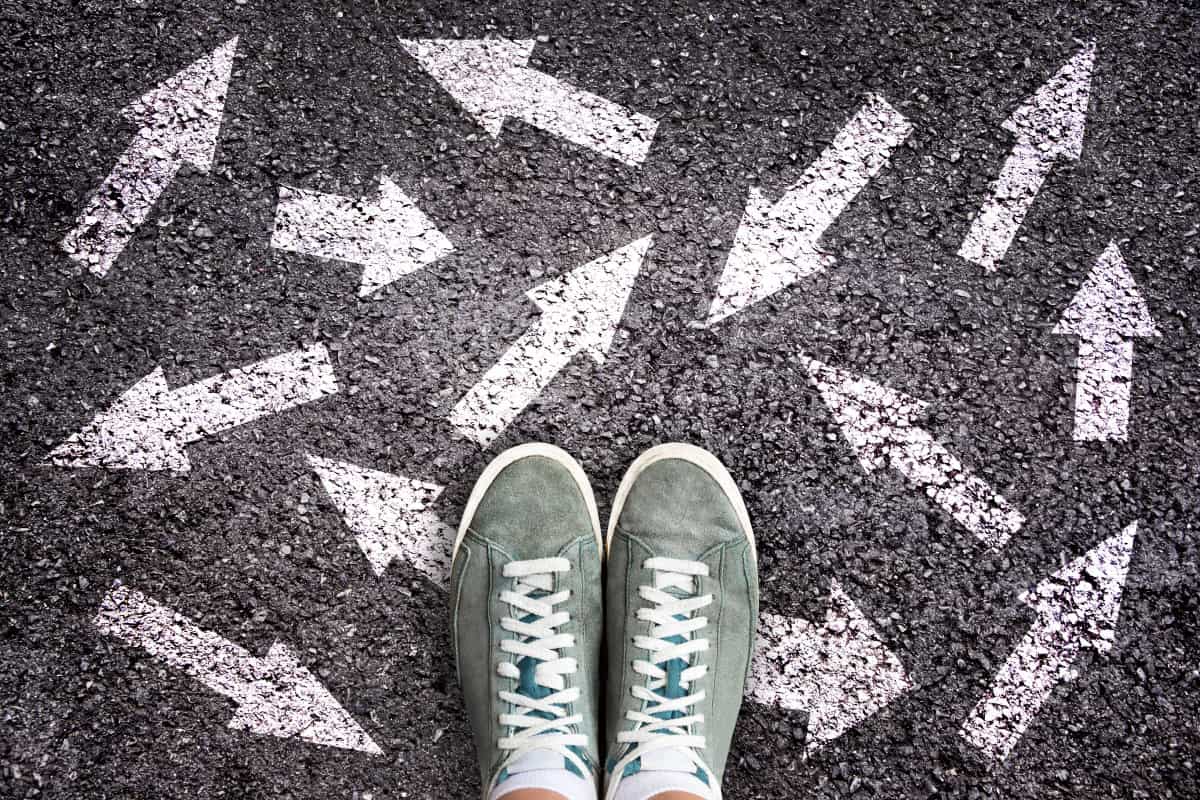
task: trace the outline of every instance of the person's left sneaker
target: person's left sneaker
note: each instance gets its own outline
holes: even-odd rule
[[[548,444],[526,444],[507,450],[491,462],[477,482],[464,512],[452,557],[451,580],[452,635],[459,679],[473,729],[485,799],[497,800],[519,789],[549,789],[570,800],[594,800],[597,793],[600,680],[599,654],[603,629],[601,534],[593,493],[581,466],[565,452]]]

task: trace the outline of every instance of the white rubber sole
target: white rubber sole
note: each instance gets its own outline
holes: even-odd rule
[[[684,443],[664,443],[651,448],[640,455],[627,469],[617,491],[610,514],[604,549],[606,558],[624,504],[636,480],[645,469],[655,462],[667,459],[683,460],[703,470],[715,480],[733,505],[738,520],[749,540],[752,557],[757,561],[756,544],[747,509],[735,482],[726,468],[713,454],[699,447]]]
[[[490,462],[478,479],[470,495],[462,516],[452,551],[452,563],[468,529],[479,504],[494,481],[506,467],[523,458],[534,456],[547,458],[565,467],[575,481],[585,501],[598,548],[603,552],[603,546],[598,511],[592,488],[582,467],[575,459],[562,449],[548,443],[527,443],[507,449]]]

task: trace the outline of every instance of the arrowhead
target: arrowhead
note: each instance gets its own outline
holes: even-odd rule
[[[1159,336],[1157,328],[1117,245],[1114,241],[1108,245],[1084,283],[1075,295],[1052,332],[1056,334],[1072,334],[1091,340],[1109,340],[1117,338]]]
[[[1037,90],[1002,126],[1022,140],[1043,143],[1043,149],[1056,155],[1078,159],[1082,151],[1084,130],[1090,95],[1090,85],[1095,53],[1095,42],[1087,45],[1069,61],[1048,81]]]
[[[527,292],[527,296],[542,310],[546,326],[555,328],[560,335],[570,338],[578,350],[587,350],[599,364],[604,362],[645,256],[652,242],[652,236],[646,236],[573,270],[562,277],[542,284]]]
[[[710,326],[742,309],[787,287],[798,279],[827,268],[834,261],[831,256],[821,253],[814,243],[820,232],[804,230],[805,224],[796,217],[801,213],[793,202],[771,204],[757,187],[751,187],[742,220],[739,225],[706,320],[706,325]]]
[[[401,558],[440,584],[445,584],[449,577],[450,553],[455,533],[430,509],[445,487],[392,474],[366,469],[351,464],[308,455],[308,461],[347,525],[354,533],[358,543],[377,576],[381,576],[394,558]]]
[[[183,160],[206,172],[211,168],[224,108],[234,55],[238,41],[235,36],[218,48],[152,89],[124,109],[123,115],[155,133],[155,142],[173,158]]]
[[[187,442],[174,439],[178,409],[160,367],[156,369],[123,393],[111,407],[97,415],[89,425],[53,450],[48,460],[59,466],[165,470],[182,473],[190,471],[190,463],[184,448]]]
[[[452,252],[453,245],[409,197],[385,174],[380,176],[380,189],[375,204],[374,227],[375,249],[365,262],[359,294],[364,297],[405,275],[412,273]]]
[[[905,429],[914,429],[914,420],[925,412],[928,404],[897,391],[845,371],[834,368],[810,358],[800,356],[811,380],[838,424],[845,438],[857,455],[864,469],[869,472],[886,466],[890,450],[905,438]]]
[[[518,79],[514,79],[513,70],[522,68],[526,65],[535,45],[535,40],[513,40],[497,38],[482,40],[457,40],[439,39],[401,40],[401,44],[439,84],[461,104],[491,136],[498,137],[512,102],[519,100],[522,88]]]
[[[765,703],[778,702],[781,708],[808,712],[806,757],[825,743],[835,739],[913,688],[902,663],[886,646],[870,622],[834,579],[824,625],[819,626],[804,620],[763,613],[760,628],[760,642],[752,668],[756,683],[754,698]]]
[[[276,642],[265,658],[258,661],[261,671],[250,680],[247,696],[239,700],[239,706],[228,726],[233,729],[286,738],[296,737],[315,744],[357,750],[381,756],[382,751],[337,701],[299,661],[287,645]]]
[[[1110,650],[1113,643],[1123,589],[1126,580],[1137,529],[1136,521],[1119,533],[1105,540],[1083,556],[1073,561],[1021,596],[1021,601],[1035,609],[1039,617],[1050,619],[1064,628],[1071,628],[1084,644],[1102,652]]]

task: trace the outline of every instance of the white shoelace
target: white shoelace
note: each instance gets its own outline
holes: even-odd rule
[[[533,682],[552,692],[539,700],[517,692],[500,690],[500,700],[522,710],[516,713],[501,713],[499,723],[512,729],[510,735],[499,738],[499,748],[509,752],[503,761],[506,767],[533,751],[543,749],[559,753],[574,764],[584,776],[590,775],[590,768],[571,747],[586,748],[587,735],[575,732],[582,719],[582,714],[569,715],[565,706],[578,700],[581,693],[578,687],[566,688],[565,676],[574,674],[577,668],[576,659],[559,654],[562,649],[575,647],[575,636],[556,630],[570,620],[568,611],[555,611],[555,606],[566,602],[571,595],[569,590],[553,592],[556,573],[567,573],[572,567],[565,557],[508,562],[503,568],[503,577],[515,579],[512,588],[501,591],[500,600],[509,606],[514,615],[501,618],[501,628],[517,637],[500,641],[500,649],[514,658],[498,663],[498,672],[501,677],[519,680],[522,673],[516,662],[525,657],[537,660]]]
[[[638,592],[645,604],[637,612],[637,619],[653,623],[648,636],[634,636],[634,646],[649,653],[649,658],[634,660],[634,672],[647,678],[645,685],[633,685],[632,695],[643,703],[642,710],[627,710],[626,719],[636,724],[633,730],[618,732],[617,742],[634,745],[614,766],[607,796],[611,800],[627,766],[638,759],[660,750],[671,749],[679,752],[708,778],[709,793],[714,800],[720,800],[720,786],[713,786],[712,773],[700,753],[705,748],[705,736],[692,733],[693,727],[704,722],[704,715],[692,711],[706,696],[702,689],[671,699],[660,693],[667,687],[668,672],[660,665],[678,659],[690,664],[679,673],[679,687],[685,691],[707,673],[707,665],[692,663],[693,655],[708,650],[709,640],[698,635],[708,624],[707,617],[693,615],[713,602],[713,595],[695,596],[698,577],[708,577],[708,565],[695,561],[656,557],[644,561],[644,567],[654,572],[654,584],[640,586]],[[674,589],[687,596],[671,593],[667,589]]]

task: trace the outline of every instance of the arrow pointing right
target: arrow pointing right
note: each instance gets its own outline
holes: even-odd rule
[[[455,406],[449,419],[457,430],[485,447],[507,427],[531,401],[540,395],[557,374],[576,354],[586,351],[601,365],[605,360],[652,237],[646,236],[590,262],[560,278],[534,288],[526,294],[543,312],[539,320],[511,346]]]
[[[1156,337],[1160,334],[1115,242],[1109,244],[1051,333],[1079,336],[1073,437],[1075,441],[1127,440],[1130,411],[1130,384],[1132,376],[1133,348],[1131,337]]]
[[[1025,518],[981,479],[968,470],[926,431],[914,425],[914,419],[923,413],[927,404],[892,389],[802,356],[810,378],[838,423],[845,439],[854,450],[863,468],[870,473],[888,464],[925,490],[928,496],[990,548],[999,549],[1022,527]]]
[[[417,206],[387,175],[382,174],[377,197],[368,200],[281,186],[271,241],[271,247],[313,256],[353,262],[364,266],[359,295],[364,297],[402,276],[418,270],[452,252],[453,246]]]
[[[185,162],[206,173],[211,169],[237,42],[236,37],[151,90],[125,109],[122,115],[142,125],[131,142],[78,217],[75,227],[64,237],[61,246],[70,257],[87,265],[90,271],[103,278]]]
[[[1013,150],[1006,160],[987,200],[974,220],[958,252],[959,256],[992,271],[1004,257],[1016,233],[1055,162],[1063,158],[1078,160],[1081,154],[1096,44],[1090,43],[1066,64],[1001,126],[1017,137]]]
[[[101,632],[148,651],[150,655],[176,669],[180,669],[209,688],[235,702],[239,708],[228,724],[230,728],[284,738],[298,738],[312,743],[382,755],[382,751],[286,645],[275,642],[264,658],[254,658],[249,652],[214,633],[201,629],[183,616],[135,590],[121,585],[107,593],[93,622]]]
[[[1022,595],[1021,601],[1035,609],[1037,619],[995,677],[987,695],[972,709],[960,732],[966,740],[996,762],[1006,760],[1057,684],[1077,677],[1073,665],[1084,647],[1103,653],[1112,649],[1121,601],[1137,529],[1136,521]]]

